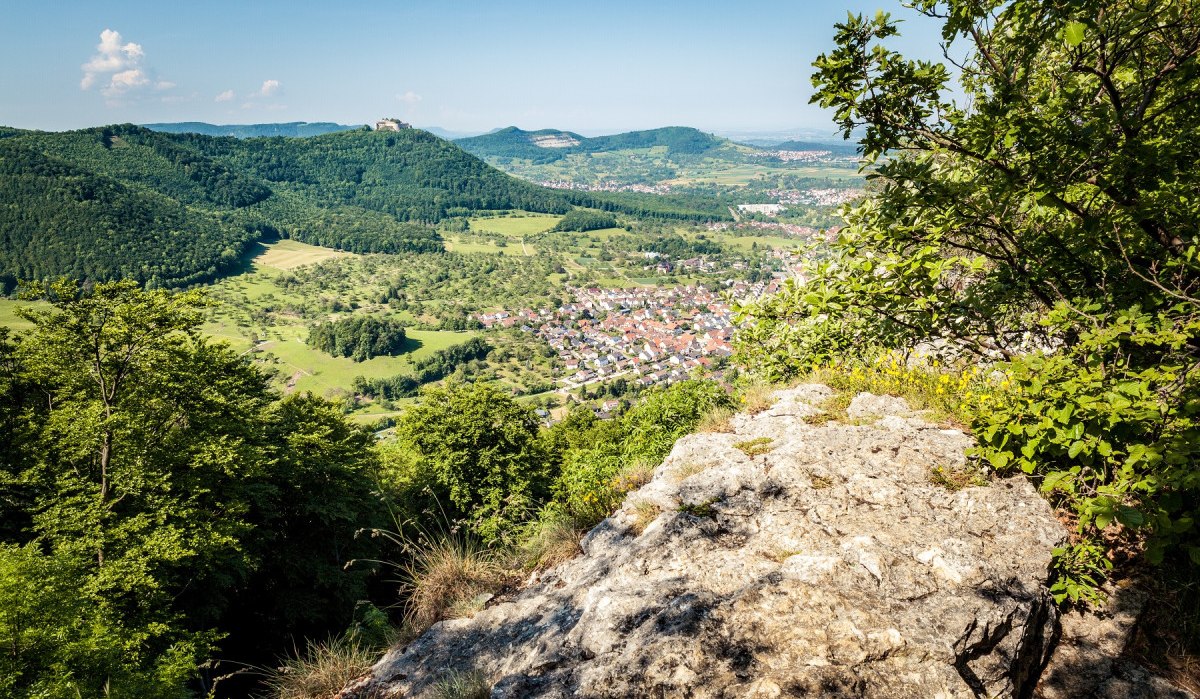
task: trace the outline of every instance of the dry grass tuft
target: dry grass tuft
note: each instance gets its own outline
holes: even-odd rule
[[[634,518],[631,529],[635,537],[641,535],[649,525],[652,522],[661,514],[662,510],[658,505],[648,501],[638,501],[632,504],[634,514]]]
[[[478,603],[474,602],[478,597],[499,587],[506,581],[506,575],[495,554],[472,541],[458,536],[448,535],[430,541],[416,550],[413,561],[405,567],[406,586],[409,597],[408,618],[417,629],[424,629],[441,620],[470,614],[477,610]]]
[[[702,463],[688,461],[680,464],[672,468],[670,473],[675,480],[680,481],[707,470],[710,466]]]
[[[324,699],[334,696],[353,680],[365,674],[378,659],[379,653],[360,644],[342,639],[333,639],[325,642],[309,642],[304,653],[285,659],[282,666],[268,673],[265,684],[269,696],[275,699]]]
[[[756,415],[769,409],[776,401],[773,387],[767,384],[755,383],[744,388],[741,393],[741,402],[744,411],[752,415]]]
[[[768,437],[760,437],[754,439],[735,443],[733,446],[748,456],[753,457],[769,453],[773,448],[772,444],[774,440]]]
[[[433,688],[432,697],[436,699],[488,699],[491,694],[491,684],[486,675],[478,669],[466,672],[449,671],[441,678]]]
[[[847,412],[855,394],[850,392],[841,392],[824,399],[817,407],[824,412],[807,416],[803,419],[808,425],[821,425],[833,421],[845,423],[850,422]]]
[[[522,566],[528,570],[554,567],[573,558],[580,553],[580,541],[587,531],[579,527],[568,517],[562,516],[539,520],[532,524],[520,545],[519,556]]]
[[[930,482],[942,487],[951,492],[956,492],[968,487],[981,486],[986,486],[988,482],[984,475],[978,471],[967,468],[961,469],[953,469],[937,466],[930,471]]]
[[[731,433],[735,431],[732,425],[733,410],[726,408],[717,408],[705,414],[701,419],[697,426],[697,432],[704,433]]]

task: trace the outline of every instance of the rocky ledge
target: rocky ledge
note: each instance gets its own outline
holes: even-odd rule
[[[854,425],[810,420],[830,389],[809,384],[777,393],[777,402],[764,413],[734,416],[730,432],[697,434],[681,439],[647,485],[629,495],[623,508],[587,534],[579,557],[532,578],[520,592],[468,618],[441,622],[409,645],[391,651],[346,695],[425,697],[448,672],[482,671],[493,684],[492,697],[962,697],[1031,697],[1061,628],[1045,589],[1053,548],[1066,534],[1043,499],[1020,477],[951,491],[944,476],[966,470],[967,435],[925,422],[899,400],[860,394],[847,411]]]

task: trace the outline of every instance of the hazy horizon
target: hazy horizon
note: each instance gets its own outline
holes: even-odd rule
[[[21,4],[7,10],[12,31],[0,54],[10,68],[0,79],[6,98],[0,105],[0,125],[56,131],[112,123],[208,122],[218,124],[304,122],[370,123],[384,115],[460,133],[481,133],[511,125],[530,130],[553,127],[591,135],[679,125],[716,133],[834,133],[828,114],[808,103],[812,59],[832,47],[833,25],[850,11],[871,13],[882,8],[906,19],[896,44],[910,55],[939,59],[938,35],[931,23],[894,3],[855,0],[813,7],[771,0],[702,7],[676,2],[647,5],[623,1],[606,4],[602,12],[579,6],[544,7],[537,2],[381,5],[370,3],[298,6],[273,0],[248,6],[227,2],[179,5],[148,2]]]

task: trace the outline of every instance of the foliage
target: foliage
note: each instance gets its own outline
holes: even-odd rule
[[[613,228],[617,226],[617,221],[611,214],[581,209],[573,209],[560,220],[552,230],[557,231],[576,231],[580,232]]]
[[[1196,414],[1200,407],[1200,272],[1196,230],[1200,212],[1200,113],[1188,104],[1196,90],[1200,24],[1193,2],[981,2],[920,0],[915,8],[942,21],[949,55],[966,55],[960,68],[967,109],[947,98],[950,72],[942,65],[905,59],[879,42],[897,33],[890,16],[851,17],[837,28],[837,49],[817,59],[814,101],[834,110],[845,135],[865,126],[862,149],[872,161],[876,195],[844,211],[846,223],[828,259],[816,266],[807,285],[790,283],[774,298],[742,307],[742,357],[776,379],[833,361],[923,343],[946,355],[969,355],[996,364],[1013,392],[979,413],[980,454],[999,469],[1020,468],[1078,511],[1081,531],[1093,542],[1103,535],[1148,536],[1147,552],[1153,561],[1174,547],[1200,560],[1195,514],[1199,503]],[[1093,582],[1068,561],[1091,560],[1083,547],[1060,556],[1062,570],[1086,588]]]
[[[428,509],[441,505],[450,521],[466,521],[473,532],[488,542],[508,535],[516,524],[524,520],[544,497],[547,487],[546,453],[538,436],[538,422],[532,411],[516,402],[493,385],[451,383],[445,387],[427,388],[416,405],[409,407],[396,425],[396,438],[413,453],[413,460],[394,476],[428,487],[435,501],[428,504]]]
[[[287,635],[341,628],[364,589],[363,575],[342,573],[347,558],[367,551],[368,542],[354,544],[353,531],[375,521],[371,436],[345,422],[333,406],[307,395],[278,401],[267,391],[265,377],[225,345],[209,343],[197,330],[207,303],[199,292],[141,291],[134,282],[99,283],[84,295],[72,283],[53,284],[50,306],[20,311],[34,328],[11,343],[0,335],[0,416],[10,430],[0,444],[0,611],[0,630],[18,696],[184,696],[200,665],[219,648],[252,662]]]
[[[445,674],[435,685],[432,694],[433,699],[486,699],[491,696],[492,686],[486,675],[481,671],[460,672],[452,670]]]
[[[616,420],[599,422],[579,417],[569,418],[552,428],[547,438],[557,448],[561,461],[561,469],[554,485],[554,498],[549,509],[564,512],[581,526],[589,527],[610,514],[619,506],[627,492],[643,484],[648,478],[648,472],[664,459],[678,438],[694,430],[706,414],[733,405],[729,396],[714,382],[684,381],[662,389],[655,389]]]
[[[441,620],[469,614],[468,606],[479,595],[495,588],[505,577],[495,552],[480,546],[475,539],[456,534],[447,534],[433,537],[425,536],[415,549],[414,556],[404,568],[404,582],[408,595],[408,617],[415,628],[422,630]]]
[[[348,357],[356,361],[363,361],[376,356],[392,356],[404,351],[406,338],[403,326],[397,321],[362,315],[353,315],[333,321],[318,324],[311,329],[307,341],[309,345],[334,356]]]

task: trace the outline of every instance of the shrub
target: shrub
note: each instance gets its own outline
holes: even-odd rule
[[[264,684],[273,699],[324,699],[335,695],[353,680],[367,673],[380,656],[378,650],[341,637],[322,642],[309,641],[304,652],[284,659],[283,665],[267,673]]]

